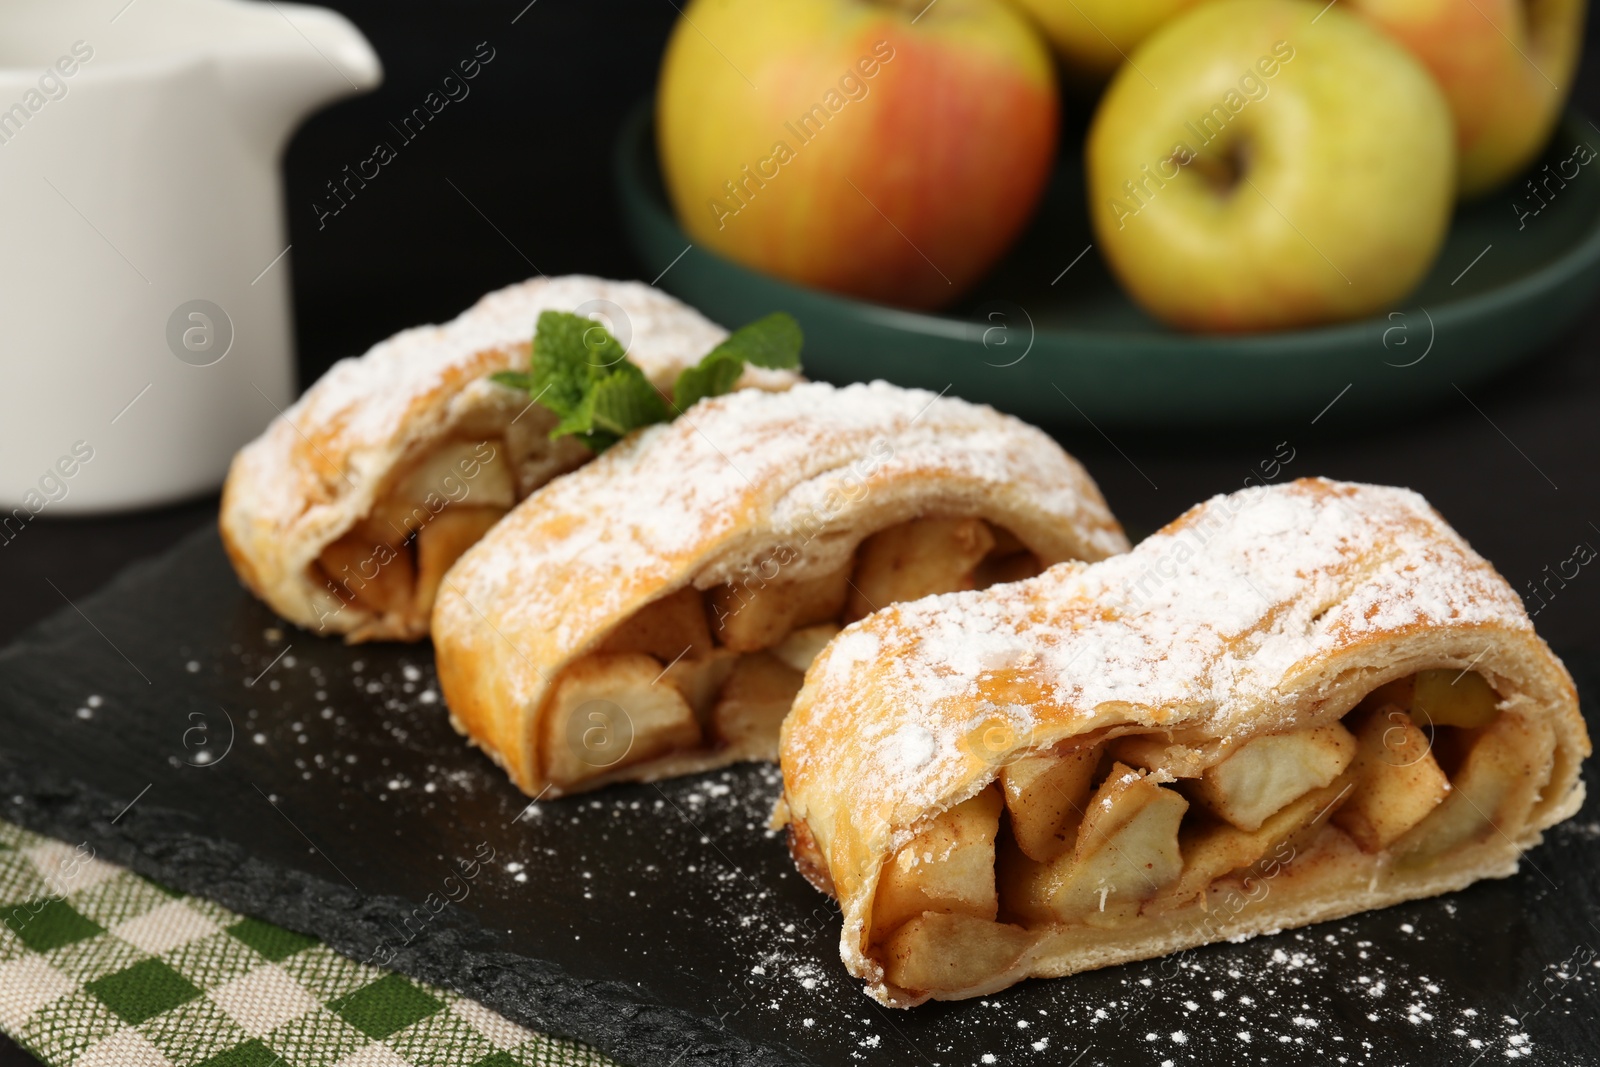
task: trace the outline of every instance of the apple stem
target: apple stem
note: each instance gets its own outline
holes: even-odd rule
[[[1212,188],[1218,196],[1231,195],[1243,181],[1250,168],[1252,152],[1248,141],[1235,137],[1218,149],[1193,155],[1188,163]],[[1174,157],[1173,162],[1182,165],[1182,161]]]

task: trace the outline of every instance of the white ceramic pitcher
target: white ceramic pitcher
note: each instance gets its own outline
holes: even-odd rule
[[[233,452],[290,402],[294,382],[286,226],[279,163],[288,136],[305,115],[334,98],[369,90],[381,81],[381,65],[369,44],[345,18],[322,8],[253,0],[3,0],[0,4],[0,510],[0,552],[38,516],[154,505],[217,487]]]

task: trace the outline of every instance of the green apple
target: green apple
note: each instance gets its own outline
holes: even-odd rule
[[[1444,238],[1454,198],[1455,134],[1444,96],[1418,61],[1375,27],[1336,8],[1290,0],[1218,0],[1169,22],[1146,41],[1111,83],[1092,121],[1087,148],[1088,205],[1101,251],[1129,293],[1159,319],[1189,330],[1246,331],[1293,327],[1361,316],[1387,307],[1410,291],[1432,263]]]
[[[1548,139],[1571,87],[1582,42],[1586,0],[1352,0],[1352,6],[1410,49],[1432,73],[1446,94],[1456,122],[1459,153],[1458,186],[1462,197],[1477,196],[1509,180],[1529,165]]]
[[[901,306],[932,307],[954,300],[989,270],[1032,215],[1052,168],[1059,124],[1059,100],[1053,58],[1040,32],[1004,0],[695,0],[686,4],[663,59],[657,102],[657,137],[665,184],[679,219],[694,242],[747,266],[795,282]]]
[[[1149,34],[1177,14],[1204,0],[1017,0],[1038,22],[1062,58],[1064,71],[1070,80],[1081,83],[1106,81]]]

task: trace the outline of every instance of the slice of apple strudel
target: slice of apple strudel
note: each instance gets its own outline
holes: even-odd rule
[[[643,284],[573,276],[535,279],[491,293],[450,323],[406,330],[357,358],[340,361],[235,458],[224,489],[219,526],[230,557],[244,584],[285,618],[314,631],[345,634],[352,641],[379,639],[415,640],[425,636],[438,581],[455,558],[518,501],[551,478],[588,460],[592,452],[575,438],[550,439],[556,416],[521,392],[489,381],[488,375],[526,366],[537,320],[544,311],[573,311],[605,323],[657,388],[669,391],[676,376],[724,339],[727,332],[673,298]],[[749,368],[738,384],[781,390],[799,379],[791,372]]]
[[[1306,480],[1210,499],[1124,555],[1090,565],[1062,564],[1029,581],[894,606],[844,630],[814,662],[783,731],[782,764],[791,849],[803,874],[842,906],[842,960],[881,1003],[899,1006],[988,994],[1026,978],[1057,976],[1355,913],[1512,874],[1544,829],[1576,812],[1584,795],[1578,766],[1591,749],[1569,675],[1535,632],[1515,592],[1416,494],[1403,490]]]
[[[745,391],[702,402],[674,422],[632,434],[593,463],[544,487],[460,558],[444,579],[432,625],[439,679],[454,724],[487,751],[529,795],[560,796],[620,780],[652,780],[751,759],[776,760],[778,730],[813,656],[842,624],[894,601],[1021,578],[1064,559],[1098,559],[1127,547],[1120,529],[1085,471],[1043,432],[992,409],[879,382],[842,388],[807,383],[782,393]]]

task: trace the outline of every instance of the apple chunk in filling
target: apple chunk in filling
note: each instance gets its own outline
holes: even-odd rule
[[[1050,752],[1024,757],[1004,767],[1000,774],[1012,835],[1021,851],[1031,859],[1042,862],[1051,860],[1072,847],[1088,800],[1100,754],[1099,747],[1083,746],[1061,754]]]
[[[986,588],[991,585],[1023,580],[1038,575],[1043,569],[1040,559],[1018,538],[1004,527],[989,526],[995,542],[989,553],[973,572],[974,584],[976,588]]]
[[[1189,794],[1198,804],[1243,830],[1256,831],[1269,816],[1308,791],[1324,787],[1347,768],[1357,752],[1356,740],[1342,725],[1332,723],[1290,733],[1261,736],[1247,742],[1226,759],[1205,771],[1201,778],[1189,787]]]
[[[602,650],[609,652],[643,652],[670,664],[680,657],[690,658],[708,656],[714,647],[702,594],[694,587],[686,587],[646,605],[618,626],[603,642]]]
[[[711,712],[712,729],[718,741],[725,743],[747,745],[762,741],[771,748],[770,758],[777,758],[776,746],[781,725],[802,685],[803,675],[770,653],[753,653],[740,656],[722,687]]]
[[[679,690],[668,684],[656,684],[664,669],[658,659],[639,653],[595,653],[568,666],[557,682],[542,726],[547,778],[558,786],[567,787],[598,776],[613,769],[643,762],[671,751],[695,748],[702,736],[694,711]]]
[[[976,518],[956,519],[921,518],[891,526],[867,538],[858,549],[855,572],[846,611],[847,620],[856,620],[892,603],[975,587],[974,571],[995,546],[995,536],[984,521]]]
[[[1047,863],[1038,863],[1018,854],[1010,858],[1006,881],[1008,907],[1027,919],[1109,925],[1137,916],[1140,906],[1178,878],[1182,870],[1178,833],[1188,802],[1174,790],[1163,788],[1150,776],[1116,762],[1108,778],[1090,798],[1072,850]]]
[[[850,577],[849,562],[832,572],[797,580],[764,582],[744,581],[717,586],[709,592],[711,613],[717,638],[727,647],[740,651],[757,651],[777,645],[795,629],[836,620],[844,605]]]
[[[990,786],[932,819],[912,840],[900,849],[883,865],[874,902],[873,929],[881,937],[924,912],[954,913],[992,921],[998,909],[995,875],[995,839],[1003,802],[998,789]]]
[[[320,566],[334,584],[342,601],[348,599],[376,614],[404,614],[410,611],[415,583],[415,564],[412,552],[407,546],[390,544],[367,534],[364,524],[323,549],[319,561]]]
[[[1483,731],[1452,778],[1450,795],[1391,847],[1408,863],[1424,863],[1452,849],[1487,837],[1503,824],[1523,818],[1549,780],[1554,765],[1555,735],[1548,721],[1528,719],[1517,714],[1502,714]]]
[[[1482,674],[1472,670],[1437,669],[1420,671],[1380,686],[1363,703],[1363,707],[1372,708],[1393,704],[1408,712],[1418,725],[1425,727],[1448,726],[1472,729],[1484,727],[1494,721],[1498,714],[1498,696]]]
[[[675,687],[695,711],[697,717],[703,724],[709,721],[712,708],[722,687],[731,673],[741,654],[725,648],[717,648],[703,656],[685,656],[671,663],[662,674],[660,683]]]
[[[1357,774],[1353,769],[1321,788],[1307,792],[1269,817],[1255,831],[1246,831],[1221,820],[1201,820],[1185,827],[1180,834],[1180,844],[1184,860],[1182,875],[1163,896],[1164,901],[1180,906],[1191,902],[1202,894],[1212,882],[1234,871],[1254,866],[1264,859],[1284,866],[1293,861],[1295,850],[1290,843],[1292,838],[1319,824],[1348,800]]]
[[[1033,942],[1033,934],[1021,927],[963,914],[928,912],[907,921],[885,942],[882,952],[887,980],[903,989],[915,991],[966,990],[1002,975],[1012,967]]]
[[[1390,705],[1367,715],[1356,727],[1359,749],[1355,764],[1359,780],[1353,795],[1334,817],[1334,823],[1349,834],[1364,851],[1377,852],[1387,848],[1442,803],[1452,787],[1432,753],[1430,739],[1403,710]]]
[[[445,441],[415,461],[409,470],[399,475],[373,507],[363,524],[371,535],[397,545],[420,532],[450,510],[465,507],[508,510],[516,504],[515,482],[502,441]]]
[[[425,616],[430,614],[444,575],[459,557],[484,536],[507,512],[504,508],[492,506],[453,506],[445,509],[417,533],[416,560],[415,606],[418,613]]]
[[[349,599],[377,614],[426,619],[431,612],[442,577],[449,567],[516,503],[514,484],[503,441],[449,441],[441,442],[401,471],[365,516],[349,532],[322,550],[318,563],[334,584],[341,599]],[[415,537],[415,549],[406,543]]]
[[[840,630],[839,625],[832,623],[822,623],[794,631],[772,648],[772,653],[789,666],[804,674],[816,657]]]
[[[510,508],[516,501],[515,480],[511,466],[507,461],[505,444],[500,441],[447,441],[430,452],[397,484],[391,496],[400,500],[426,503],[434,495],[453,503]]]

